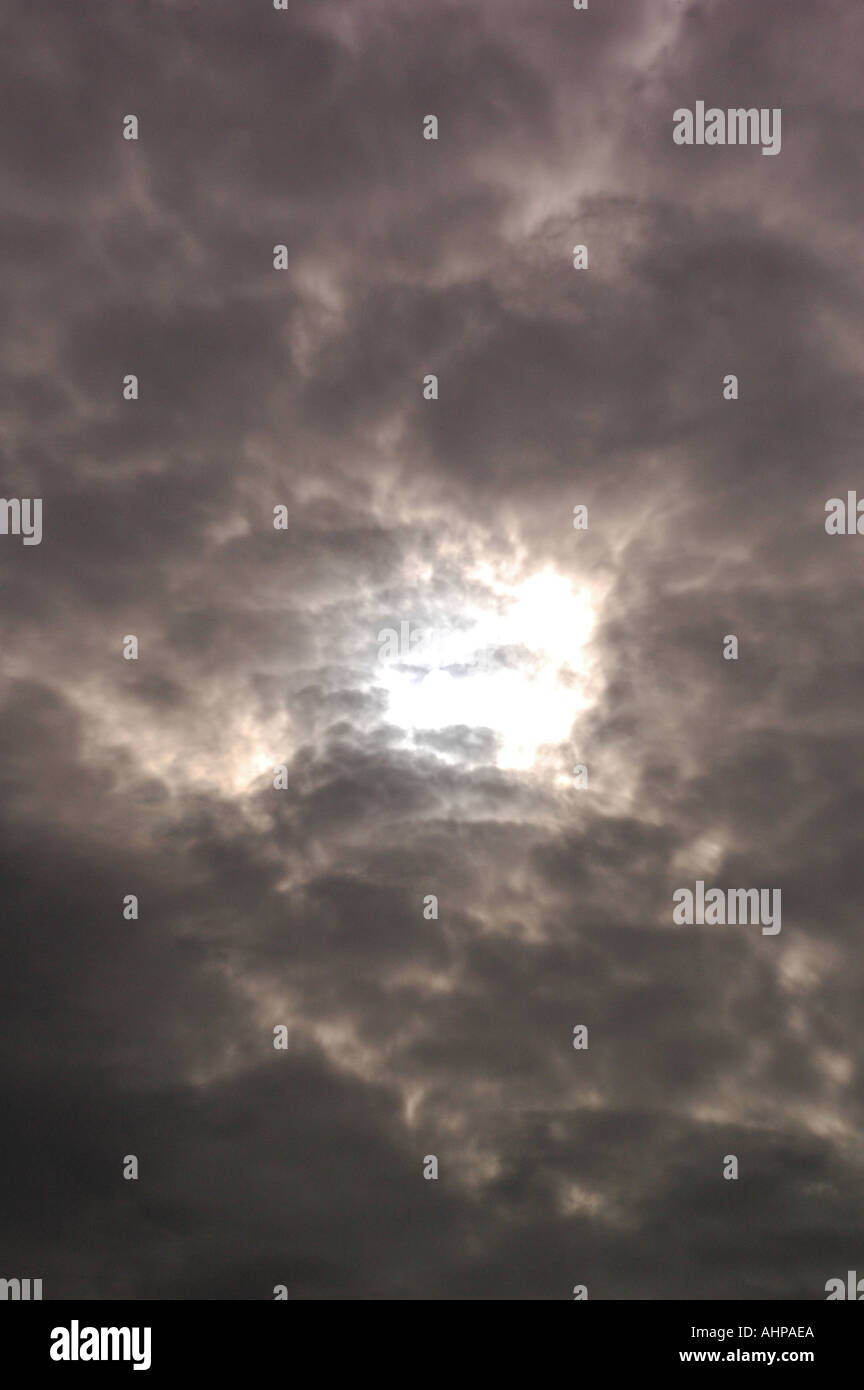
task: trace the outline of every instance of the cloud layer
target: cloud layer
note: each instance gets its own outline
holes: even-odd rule
[[[861,288],[859,153],[864,17],[853,1],[619,0],[583,11],[534,0],[244,3],[48,4],[13,6],[2,23],[2,495],[45,499],[42,545],[0,536],[0,875],[3,909],[0,1064],[6,1276],[43,1277],[46,1298],[265,1298],[376,1299],[558,1299],[585,1283],[591,1298],[812,1299],[864,1257],[860,916],[864,907],[860,538],[825,535],[824,502],[859,485]],[[379,633],[402,622],[459,633],[480,612],[506,634],[486,654],[534,751],[528,767],[507,766],[502,702],[458,716],[471,662],[452,668],[454,721],[407,728],[379,657]],[[673,927],[671,893],[696,881],[782,889],[784,929]],[[783,152],[673,145],[672,111],[695,103],[783,109]],[[588,616],[584,644],[566,607],[506,629],[526,580],[545,573],[564,580]],[[529,701],[543,660],[574,710],[563,739]],[[139,1156],[139,1181],[122,1181],[125,1154]],[[125,374],[139,376],[140,400],[123,401]],[[426,113],[439,116],[438,142],[421,138]],[[138,142],[121,138],[127,112],[140,119]],[[722,1180],[726,1154],[739,1156],[740,1180]],[[589,270],[572,269],[573,245],[589,247]],[[139,896],[140,919],[123,920],[124,895]],[[741,642],[738,662],[721,659],[727,633]],[[739,376],[740,399],[723,400],[725,374]],[[573,530],[573,505],[589,507],[589,529]],[[125,635],[139,637],[139,661],[122,659]],[[589,1027],[589,1049],[572,1049],[574,1025]],[[439,1181],[423,1181],[426,1154],[438,1156]],[[273,270],[274,245],[288,246],[288,270]],[[413,692],[424,671],[399,665]]]

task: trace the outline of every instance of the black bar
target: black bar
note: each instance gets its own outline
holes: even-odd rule
[[[256,1376],[284,1372],[285,1381],[333,1374],[343,1356],[353,1377],[386,1371],[410,1380],[421,1373],[425,1383],[436,1369],[449,1380],[459,1366],[480,1357],[486,1374],[500,1355],[503,1370],[513,1374],[523,1356],[534,1364],[531,1380],[546,1379],[560,1359],[577,1376],[593,1366],[593,1375],[659,1371],[705,1366],[760,1366],[767,1371],[793,1364],[819,1374],[854,1371],[862,1335],[861,1315],[828,1302],[574,1302],[565,1310],[543,1312],[536,1304],[508,1314],[506,1334],[488,1303],[450,1314],[402,1302],[397,1313],[374,1302],[335,1307],[317,1302],[128,1302],[7,1304],[0,1312],[3,1372],[49,1372],[55,1384],[71,1376],[134,1375],[133,1360],[141,1361],[141,1383],[186,1372],[223,1378],[256,1369]],[[102,1341],[87,1330],[117,1328],[122,1335],[105,1338],[105,1355],[127,1353],[127,1360],[52,1360],[51,1350],[102,1351]],[[143,1329],[150,1329],[149,1366],[143,1366],[148,1351]]]

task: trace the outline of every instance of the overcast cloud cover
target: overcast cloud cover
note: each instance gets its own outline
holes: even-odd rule
[[[42,545],[0,536],[0,823],[2,1275],[43,1278],[45,1298],[264,1299],[413,1299],[569,1299],[577,1282],[595,1299],[812,1299],[864,1259],[862,960],[864,777],[863,539],[825,535],[825,500],[860,486],[864,10],[855,0],[593,0],[584,14],[560,0],[297,0],[282,14],[267,0],[10,0],[1,17],[2,496],[44,498]],[[466,702],[471,666],[449,672],[453,719],[423,720],[422,670],[384,671],[377,634],[400,623],[460,630],[479,611],[508,631],[489,658],[517,704]],[[672,111],[696,103],[782,109],[782,152],[673,145]],[[782,928],[673,926],[671,893],[694,882],[782,889]],[[564,731],[529,702],[544,658],[508,616],[535,580],[552,681],[574,701]],[[531,745],[521,764],[507,755],[514,720]],[[122,400],[122,376],[140,376],[140,401]],[[721,659],[725,633],[740,638],[740,660]],[[735,372],[741,399],[723,401],[723,375]],[[725,1154],[739,1156],[740,1180],[722,1180]],[[572,269],[573,244],[588,245],[589,270]],[[125,1154],[139,1156],[139,1181],[122,1180]],[[439,116],[438,142],[421,138],[426,113]],[[589,1050],[572,1049],[573,1025],[588,1025]],[[441,399],[423,400],[423,376],[435,372]],[[138,142],[121,138],[127,112],[140,119]],[[125,634],[140,639],[139,661],[122,659]],[[123,921],[122,900],[134,892],[141,918]],[[573,530],[574,504],[589,507],[589,529]],[[423,920],[425,895],[438,895],[439,920]]]

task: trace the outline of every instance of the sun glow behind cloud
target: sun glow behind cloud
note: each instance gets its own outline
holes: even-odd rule
[[[492,731],[496,741],[495,764],[502,769],[525,770],[532,768],[540,746],[566,742],[578,712],[590,702],[586,649],[595,625],[595,607],[588,589],[574,590],[569,580],[547,568],[514,585],[498,580],[487,570],[478,573],[489,597],[486,603],[474,599],[436,629],[434,643],[418,642],[416,649],[401,650],[397,661],[381,661],[378,679],[389,695],[388,717],[409,735],[458,726]]]

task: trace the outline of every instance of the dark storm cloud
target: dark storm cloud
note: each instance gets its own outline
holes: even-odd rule
[[[860,417],[857,96],[864,25],[853,3],[594,5],[345,3],[92,5],[19,5],[4,25],[2,446],[4,495],[44,497],[43,544],[2,537],[2,1086],[7,1273],[44,1277],[46,1297],[268,1298],[277,1282],[308,1298],[564,1298],[582,1281],[593,1297],[818,1298],[862,1238],[860,987],[860,612],[856,539],[825,536],[824,501],[855,486]],[[594,698],[565,741],[521,773],[498,766],[497,717],[405,732],[393,715],[378,633],[401,622],[458,629],[468,606],[501,604],[477,568],[485,562],[523,578],[550,566],[595,593]],[[673,146],[672,110],[696,102],[783,108],[783,153]],[[671,891],[695,881],[782,888],[784,929],[671,927]],[[502,642],[498,664],[525,671],[530,648]],[[561,783],[576,761],[590,766],[589,791]],[[121,1180],[123,1154],[140,1156],[140,1182]],[[120,658],[126,633],[142,641],[138,665]],[[140,401],[121,400],[125,373],[140,375]],[[739,635],[739,663],[721,660],[724,634]],[[740,401],[721,399],[725,373],[740,375]],[[574,503],[590,506],[589,531],[571,529]],[[128,112],[142,120],[138,143],[120,138]],[[571,269],[572,246],[589,245],[589,271]],[[720,1177],[726,1153],[742,1161],[737,1184]],[[419,134],[427,112],[442,122],[437,144]],[[421,1179],[426,1153],[442,1165],[438,1184]],[[140,896],[140,920],[121,918],[127,893]],[[420,383],[437,373],[441,399],[424,401]],[[271,269],[276,243],[288,245],[289,271]],[[588,1052],[570,1044],[577,1023],[590,1028]],[[289,1028],[289,1051],[273,1051],[275,1025]]]

